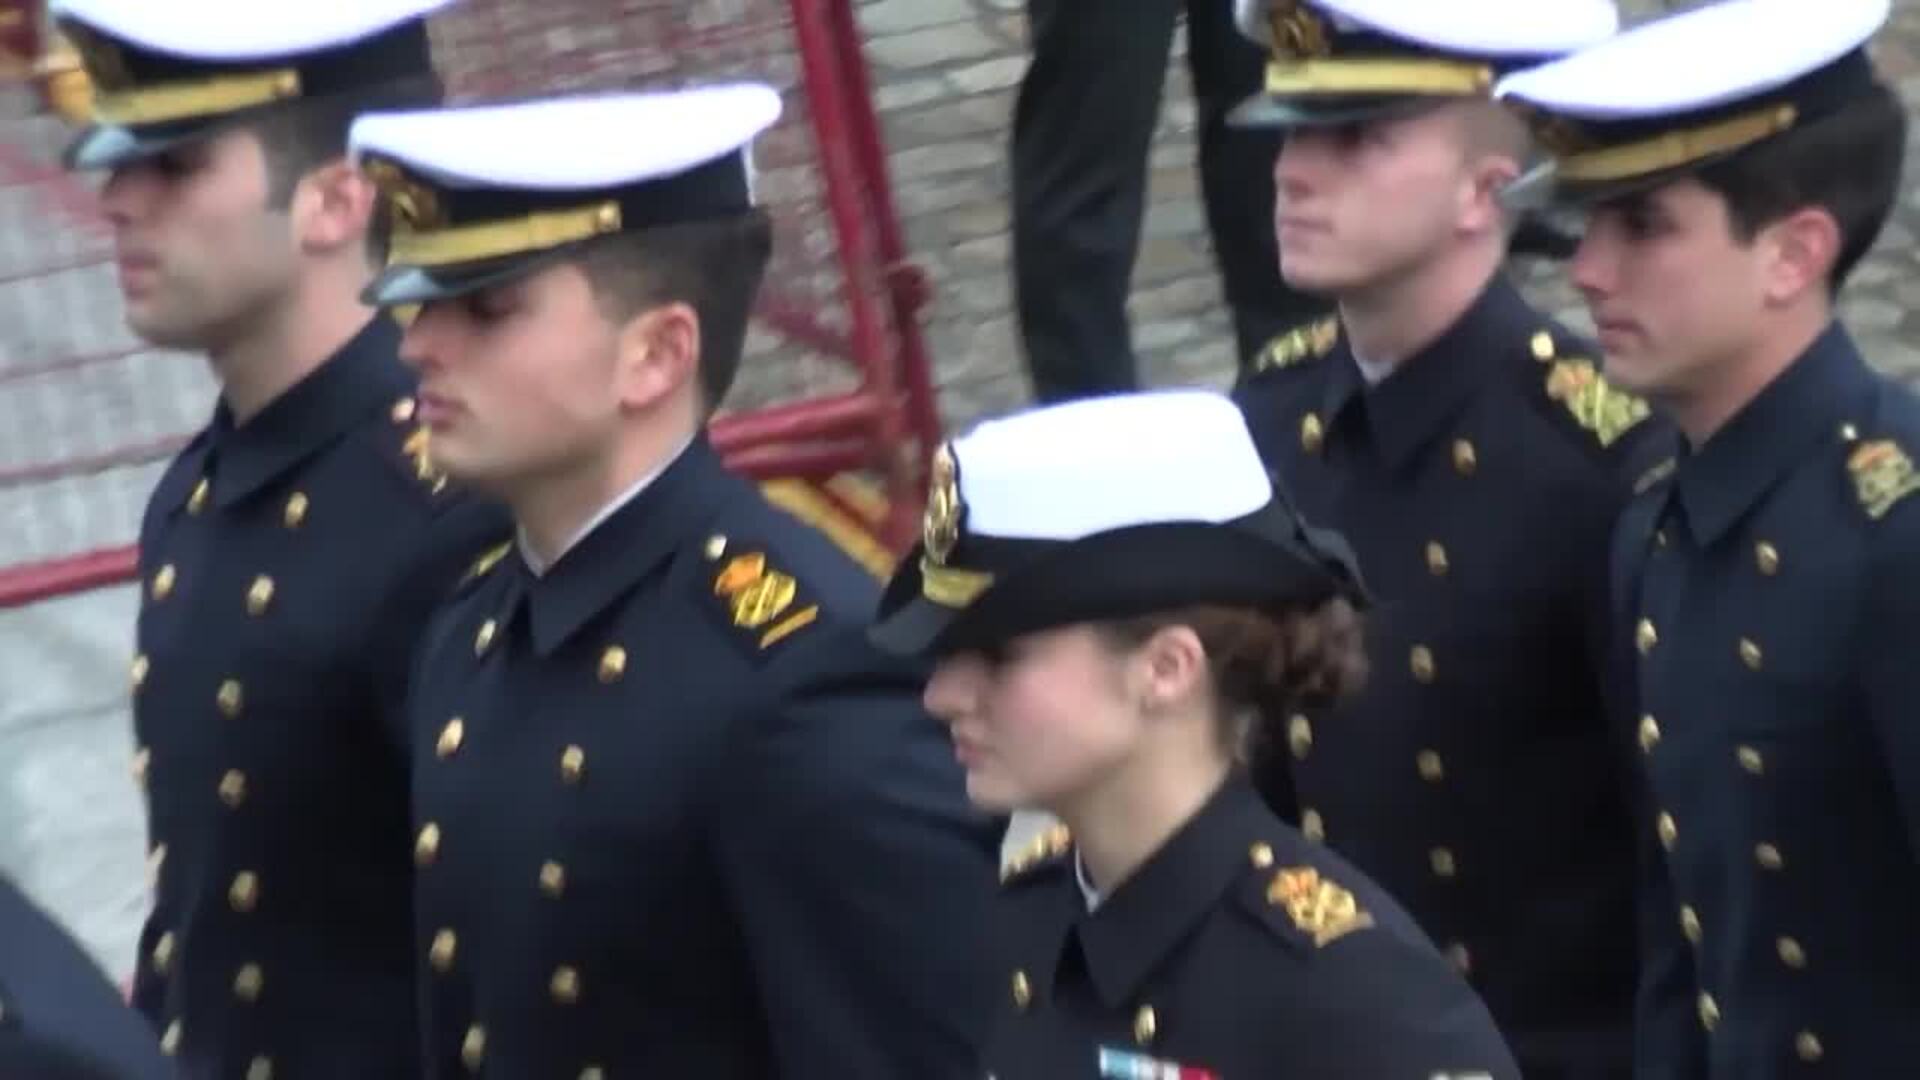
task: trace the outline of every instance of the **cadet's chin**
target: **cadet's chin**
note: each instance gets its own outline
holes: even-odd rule
[[[970,767],[966,773],[966,789],[969,800],[975,808],[990,814],[1006,814],[1026,806],[1030,802],[1025,793],[990,768]]]

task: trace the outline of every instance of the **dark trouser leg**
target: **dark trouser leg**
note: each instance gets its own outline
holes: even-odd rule
[[[1012,155],[1013,254],[1016,303],[1036,397],[1044,402],[1133,389],[1138,382],[1125,309],[1143,216],[1148,152],[1157,120],[1179,0],[1028,0],[1034,57],[1020,90],[1015,114]]]
[[[1189,60],[1200,128],[1200,169],[1206,214],[1223,281],[1223,292],[1232,311],[1241,375],[1248,373],[1252,359],[1273,336],[1332,311],[1330,303],[1289,288],[1281,277],[1273,225],[1274,194],[1273,171],[1281,139],[1277,131],[1235,129],[1226,124],[1227,113],[1262,87],[1265,59],[1262,50],[1240,34],[1233,22],[1233,5],[1222,0],[1189,0]]]

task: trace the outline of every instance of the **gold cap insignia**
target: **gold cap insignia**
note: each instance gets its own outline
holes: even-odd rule
[[[1311,867],[1292,867],[1279,870],[1267,888],[1268,903],[1281,907],[1299,930],[1310,936],[1317,947],[1322,947],[1345,935],[1375,925],[1372,916],[1360,908],[1354,895],[1342,886],[1322,878],[1317,870]]]
[[[1553,363],[1548,373],[1547,390],[1549,397],[1564,404],[1579,425],[1594,434],[1603,447],[1610,446],[1649,415],[1649,408],[1643,400],[1616,388],[1602,376],[1590,361],[1578,359],[1568,359]]]
[[[395,228],[406,231],[429,230],[446,226],[446,216],[437,194],[389,160],[374,158],[365,163],[365,172],[379,189],[382,197],[391,209]]]
[[[957,481],[957,466],[950,443],[940,446],[931,461],[929,492],[923,522],[923,542],[928,558],[937,565],[944,564],[959,541],[963,508]]]
[[[1913,462],[1900,446],[1890,440],[1875,440],[1859,444],[1848,457],[1847,467],[1854,484],[1856,495],[1870,519],[1879,520],[1900,500],[1920,488],[1920,475],[1916,475]]]
[[[1274,55],[1289,58],[1326,57],[1332,52],[1325,21],[1301,0],[1276,0],[1269,14]]]

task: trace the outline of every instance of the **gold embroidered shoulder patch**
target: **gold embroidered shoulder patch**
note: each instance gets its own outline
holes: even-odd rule
[[[714,578],[713,593],[726,604],[733,625],[743,630],[759,632],[759,648],[766,649],[815,621],[819,614],[818,605],[808,605],[789,613],[799,593],[798,583],[793,577],[770,567],[764,553],[753,552],[736,556],[727,562]]]
[[[1875,440],[1860,444],[1849,456],[1847,466],[1858,499],[1870,519],[1879,520],[1900,500],[1920,489],[1920,475],[1916,474],[1913,461],[1899,445],[1889,440]]]
[[[1270,339],[1255,358],[1254,369],[1256,373],[1290,367],[1323,357],[1332,351],[1339,338],[1339,323],[1337,318],[1329,317],[1302,327],[1298,327]]]
[[[486,550],[474,561],[463,579],[463,583],[477,580],[492,571],[498,564],[513,548],[513,541],[506,541]]]
[[[1347,934],[1374,926],[1373,917],[1360,907],[1355,896],[1345,888],[1321,877],[1317,869],[1310,867],[1290,867],[1278,870],[1266,890],[1269,903],[1282,908],[1296,927],[1311,938],[1316,947],[1323,947]]]
[[[1071,833],[1065,825],[1054,824],[1037,835],[1023,848],[1009,859],[1002,869],[1001,880],[1006,882],[1027,872],[1046,862],[1063,856],[1072,846]]]
[[[1649,415],[1649,408],[1643,400],[1616,388],[1601,375],[1592,362],[1582,359],[1569,358],[1556,361],[1550,365],[1546,386],[1549,397],[1563,404],[1581,427],[1594,434],[1601,446],[1608,447]]]

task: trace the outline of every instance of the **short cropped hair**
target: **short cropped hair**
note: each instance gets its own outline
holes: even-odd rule
[[[1827,285],[1836,294],[1876,241],[1888,219],[1898,194],[1906,143],[1907,113],[1897,97],[1881,84],[1868,97],[1833,114],[1818,118],[1705,168],[1697,174],[1701,185],[1725,198],[1733,231],[1742,242],[1751,241],[1762,229],[1801,210],[1815,206],[1828,211],[1838,223],[1841,245]]]
[[[766,212],[756,209],[746,214],[719,220],[665,226],[610,237],[587,244],[577,258],[603,315],[620,324],[650,309],[672,303],[685,303],[697,313],[700,331],[699,382],[707,412],[717,409],[731,389],[741,362],[750,318],[772,252],[772,225]]]

